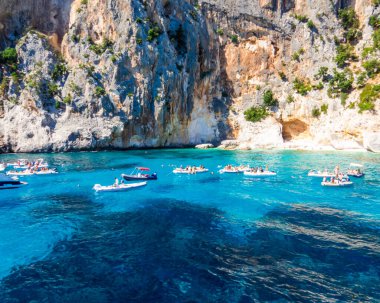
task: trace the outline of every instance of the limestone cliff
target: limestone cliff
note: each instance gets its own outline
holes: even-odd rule
[[[17,59],[7,56],[1,59],[0,86],[0,151],[58,151],[105,148],[184,146],[208,142],[216,143],[226,139],[236,139],[235,147],[244,148],[267,147],[360,149],[380,150],[380,129],[378,96],[371,91],[371,109],[359,111],[358,102],[365,85],[378,83],[380,66],[372,68],[370,75],[362,76],[364,84],[356,85],[359,76],[366,70],[361,66],[364,62],[377,60],[380,50],[374,46],[365,57],[353,57],[336,70],[350,74],[352,87],[344,91],[332,91],[338,45],[348,45],[344,39],[347,30],[337,16],[340,8],[353,7],[358,22],[357,31],[361,33],[349,44],[353,53],[360,54],[373,43],[377,25],[369,21],[379,17],[380,9],[369,0],[354,1],[322,0],[317,3],[304,0],[239,0],[235,1],[207,0],[200,1],[170,0],[37,0],[20,2],[0,0],[0,44],[2,49],[16,47]],[[262,106],[264,92],[271,90],[279,103],[268,108],[268,117],[257,122],[247,122],[243,113],[252,106]],[[301,79],[306,92],[295,89],[295,79]],[[327,68],[323,81],[315,77],[321,68]]]

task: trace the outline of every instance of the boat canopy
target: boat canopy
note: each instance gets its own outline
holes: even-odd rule
[[[150,169],[145,167],[137,167],[138,170],[143,171],[150,171]]]

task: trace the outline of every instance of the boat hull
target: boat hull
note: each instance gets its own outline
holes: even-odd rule
[[[157,175],[140,176],[134,175],[128,175],[122,174],[122,178],[127,181],[133,181],[150,180],[157,180]]]
[[[365,174],[363,173],[359,174],[346,174],[350,177],[360,178],[364,177]]]
[[[0,184],[0,190],[6,190],[15,189],[26,186],[28,184],[25,182],[19,182],[15,181],[14,183],[11,182],[7,184]]]
[[[97,184],[92,188],[97,192],[122,192],[127,191],[145,186],[148,183],[146,182],[138,182],[140,183],[126,184],[122,184],[118,186],[112,186],[114,185],[108,186],[103,186],[99,184]]]
[[[337,183],[326,182],[322,182],[321,184],[322,186],[331,187],[349,187],[353,185],[353,182],[349,182]]]

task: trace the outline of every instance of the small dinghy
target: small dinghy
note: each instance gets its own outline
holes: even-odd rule
[[[360,168],[364,167],[363,166],[363,165],[355,163],[350,163],[350,167],[347,172],[346,174],[351,177],[360,178],[362,178],[365,174]]]
[[[141,167],[136,167],[132,172],[132,173],[128,175],[126,174],[122,174],[122,178],[127,181],[146,180],[157,180],[157,174],[155,173],[151,174],[145,173],[143,173],[151,170],[149,168]]]
[[[173,170],[173,173],[176,174],[192,174],[205,173],[210,171],[202,166],[197,167],[193,166],[193,167],[188,166],[185,168],[177,168]]]
[[[348,187],[353,185],[353,182],[349,181],[340,181],[336,180],[334,181],[325,181],[321,182],[322,187],[323,186],[334,187]]]
[[[10,177],[4,174],[0,174],[0,190],[7,189],[14,189],[22,187],[28,184],[29,183],[19,181],[16,177]]]
[[[309,177],[317,177],[319,178],[332,177],[336,175],[332,172],[330,172],[326,170],[322,171],[316,170],[310,170],[308,174]]]
[[[119,192],[126,191],[137,188],[147,185],[147,182],[137,182],[139,183],[121,184],[117,185],[103,186],[99,184],[95,184],[93,188],[96,192]]]
[[[244,171],[244,175],[246,176],[255,177],[270,177],[277,176],[277,173],[276,173],[272,171],[258,171],[250,170],[248,171]]]

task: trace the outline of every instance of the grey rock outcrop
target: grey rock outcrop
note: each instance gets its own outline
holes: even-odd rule
[[[295,92],[292,82],[298,78],[315,87],[319,84],[314,78],[321,67],[327,67],[330,78],[335,67],[336,39],[342,39],[343,29],[337,18],[337,10],[352,4],[359,18],[362,37],[352,46],[358,55],[371,43],[374,30],[368,23],[369,17],[380,13],[380,8],[375,8],[369,0],[362,0],[351,3],[347,1],[265,0],[239,1],[203,0],[198,2],[181,0],[115,0],[97,1],[47,0],[21,1],[0,0],[0,46],[16,46],[18,57],[17,68],[3,63],[0,74],[0,151],[60,151],[90,149],[145,147],[188,146],[210,142],[215,143],[228,139],[226,148],[303,148],[366,149],[378,152],[380,122],[378,118],[379,100],[374,100],[374,110],[359,113],[357,106],[362,88],[354,84],[343,105],[339,97],[328,95],[328,82],[304,95]],[[271,89],[280,104],[271,110],[270,117],[256,123],[245,121],[244,112],[253,105],[260,106],[263,101],[263,92]],[[348,62],[347,67],[359,72],[363,71],[360,57],[357,62]],[[294,17],[298,14],[306,16],[313,24],[305,23]],[[323,105],[325,109],[317,119],[312,113]],[[379,75],[367,81],[371,84],[379,83]],[[371,58],[379,55],[378,49]],[[355,82],[359,74],[354,74]]]

